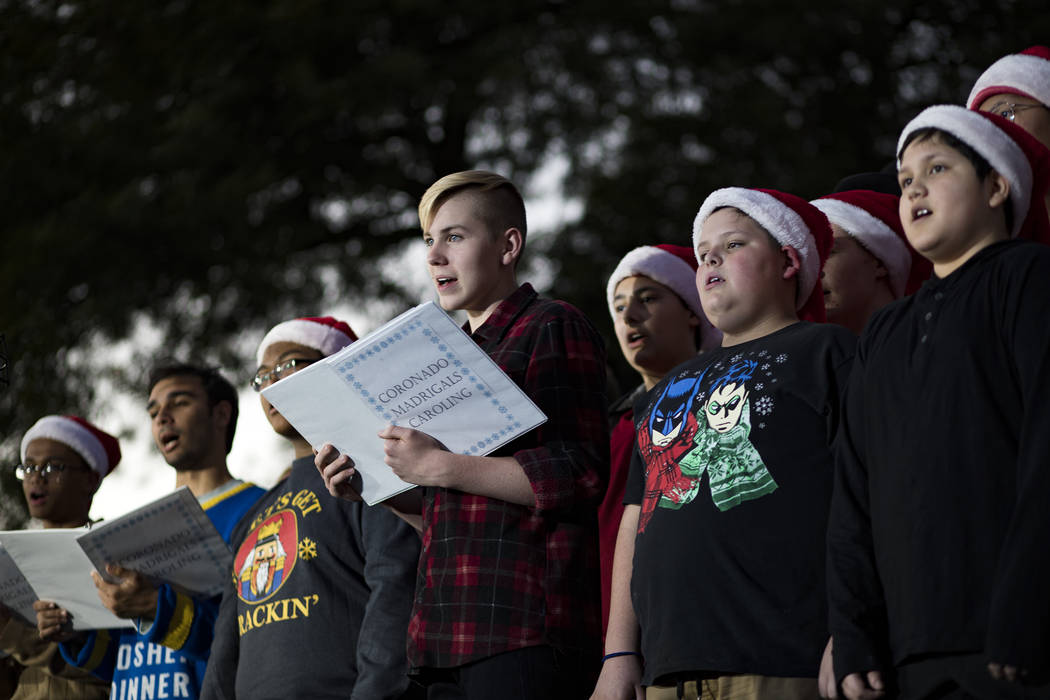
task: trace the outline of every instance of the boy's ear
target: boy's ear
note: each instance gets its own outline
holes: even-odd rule
[[[876,263],[875,274],[875,279],[882,279],[888,277],[888,271],[884,264],[879,259],[875,258]]]
[[[1004,204],[1008,198],[1010,193],[1010,183],[1006,178],[995,170],[991,170],[986,177],[985,182],[989,208],[994,208]]]
[[[96,493],[101,484],[102,477],[98,472],[93,469],[92,468],[88,474],[87,484],[88,482],[88,488],[92,496]]]
[[[520,257],[523,251],[524,239],[519,229],[512,227],[502,232],[501,237],[502,248],[501,255],[501,261],[504,265],[513,266]]]
[[[223,400],[216,403],[212,408],[212,417],[221,423],[224,433],[232,416],[232,404],[227,400]]]
[[[781,249],[785,256],[783,272],[783,279],[787,280],[797,276],[801,269],[801,258],[797,250],[792,246],[783,246]]]

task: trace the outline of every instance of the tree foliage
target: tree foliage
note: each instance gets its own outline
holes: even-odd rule
[[[821,195],[845,174],[877,169],[892,159],[896,133],[926,103],[962,101],[976,76],[990,61],[1050,37],[1050,15],[1033,0],[826,3],[677,0],[612,3],[527,0],[511,3],[284,0],[170,0],[166,2],[0,0],[0,195],[4,204],[0,258],[0,324],[12,355],[11,387],[0,396],[6,453],[13,454],[17,436],[44,412],[94,413],[101,377],[112,387],[137,382],[147,357],[135,356],[119,365],[83,355],[88,341],[124,339],[142,318],[159,330],[166,352],[244,367],[243,331],[311,310],[332,294],[396,298],[404,292],[378,272],[378,262],[418,234],[414,211],[419,195],[437,176],[467,167],[490,166],[523,183],[553,157],[567,163],[564,192],[582,203],[584,214],[539,245],[558,270],[551,293],[576,302],[607,330],[603,280],[621,255],[640,243],[689,241],[692,216],[709,190],[731,184],[779,187],[807,196]]]

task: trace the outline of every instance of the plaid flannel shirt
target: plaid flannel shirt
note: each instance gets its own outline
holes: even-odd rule
[[[575,308],[563,302],[540,299],[527,283],[502,302],[472,337],[547,415],[548,421],[490,456],[514,456],[525,471],[536,496],[535,508],[444,488],[425,488],[423,503],[423,539],[415,601],[409,628],[408,657],[413,670],[455,667],[503,652],[541,644],[600,656],[601,647],[596,506],[602,495],[607,474],[609,437],[606,416],[604,343],[590,322]]]

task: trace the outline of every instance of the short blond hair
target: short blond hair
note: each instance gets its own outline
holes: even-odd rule
[[[418,210],[421,228],[425,232],[429,229],[438,210],[449,198],[468,189],[478,194],[476,215],[486,224],[493,233],[512,228],[519,229],[524,240],[526,232],[526,215],[523,199],[517,188],[506,178],[496,173],[479,170],[472,170],[453,173],[442,177],[428,188],[421,198]]]

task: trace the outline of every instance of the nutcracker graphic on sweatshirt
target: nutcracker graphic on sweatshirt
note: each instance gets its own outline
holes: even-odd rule
[[[244,602],[253,603],[264,601],[277,592],[294,567],[299,546],[295,513],[289,510],[282,510],[265,520],[250,533],[238,552],[238,594]]]

